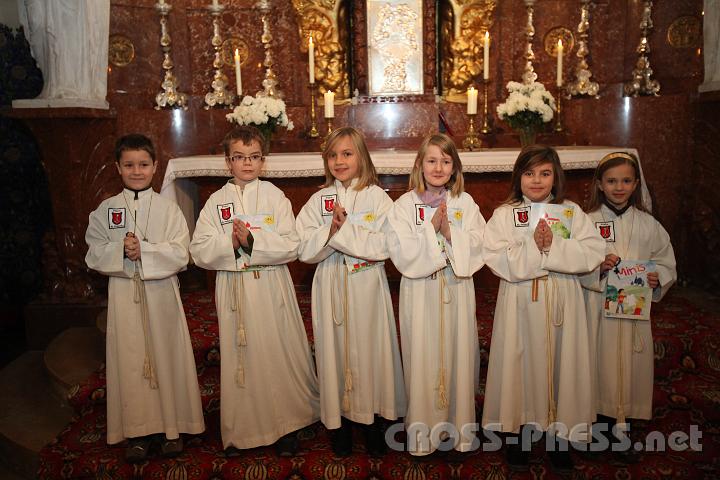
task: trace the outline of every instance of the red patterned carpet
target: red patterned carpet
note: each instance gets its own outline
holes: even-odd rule
[[[614,479],[720,479],[720,344],[720,317],[692,304],[687,298],[676,291],[669,294],[662,304],[653,307],[656,369],[653,421],[633,423],[634,439],[645,438],[649,432],[657,431],[667,435],[676,431],[690,433],[690,425],[697,425],[702,434],[702,451],[642,452],[637,464],[627,465],[619,462],[611,452],[604,452],[591,459],[575,455],[575,470],[564,477],[557,476],[539,451],[533,452],[530,471],[526,473],[510,472],[505,463],[503,451],[435,454],[425,459],[416,459],[405,453],[392,452],[379,459],[367,456],[358,431],[353,456],[341,459],[333,455],[325,428],[319,423],[300,431],[300,452],[293,458],[279,458],[272,447],[250,449],[241,457],[226,458],[222,451],[219,430],[219,356],[216,315],[212,295],[205,293],[184,294],[183,298],[194,348],[208,430],[204,434],[186,439],[186,450],[180,457],[170,460],[156,458],[136,467],[124,463],[125,444],[108,448],[105,442],[106,428],[104,394],[104,371],[100,371],[72,392],[71,402],[78,414],[55,441],[42,450],[38,477],[44,479],[88,478],[109,479],[152,478],[172,480],[219,479],[444,479],[566,478],[595,480]],[[481,384],[485,378],[495,299],[495,291],[477,291],[478,325],[483,363]],[[311,336],[309,292],[297,292],[307,330]],[[482,405],[482,395],[478,395],[478,411]]]

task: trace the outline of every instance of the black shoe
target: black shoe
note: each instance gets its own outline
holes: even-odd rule
[[[571,472],[574,468],[574,463],[571,456],[569,451],[547,451],[548,455],[552,468],[558,473],[567,473]]]
[[[517,472],[524,472],[529,470],[529,451],[523,451],[521,445],[517,444],[508,444],[506,451],[506,459],[510,470]]]
[[[365,441],[367,453],[371,456],[383,456],[386,452],[386,447],[384,435],[385,434],[384,423],[381,419],[376,418],[373,424],[368,425],[364,427]]]
[[[225,448],[223,453],[226,458],[232,458],[239,457],[243,454],[241,450],[232,445],[226,448]]]
[[[143,463],[148,458],[152,441],[152,436],[145,436],[143,437],[131,438],[125,453],[125,458],[128,463],[133,464]]]
[[[348,456],[352,454],[352,426],[350,422],[343,418],[341,428],[331,431],[331,443],[333,451],[337,456],[344,457]]]
[[[183,441],[181,436],[176,439],[169,439],[165,438],[161,441],[160,446],[161,453],[163,457],[168,458],[172,458],[176,457],[182,453],[183,449]]]
[[[280,438],[275,444],[276,452],[278,456],[283,457],[291,457],[295,456],[298,450],[298,440],[295,432],[292,432]]]

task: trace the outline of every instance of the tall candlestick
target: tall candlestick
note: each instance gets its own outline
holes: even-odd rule
[[[311,35],[309,38],[308,50],[309,72],[309,83],[314,85],[315,81],[314,68],[315,68],[314,53],[314,45],[313,40]]]
[[[557,68],[556,85],[560,88],[563,84],[563,70],[562,72],[563,64],[563,53],[564,47],[561,39],[558,39],[557,50]]]
[[[467,91],[467,115],[473,115],[477,113],[477,107],[478,91],[474,87],[470,87]]]
[[[489,33],[490,32],[486,31],[484,36],[483,47],[483,76],[484,80],[489,80]]]
[[[331,91],[324,92],[324,114],[325,118],[334,118],[334,98],[335,94]]]
[[[239,50],[237,48],[234,55],[235,66],[236,82],[236,86],[238,98],[238,103],[242,102],[242,87],[241,70]]]

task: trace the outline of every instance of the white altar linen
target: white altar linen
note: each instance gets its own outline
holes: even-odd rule
[[[166,169],[160,194],[176,201],[185,215],[189,227],[192,234],[199,211],[199,203],[196,184],[190,179],[194,177],[231,177],[223,155],[201,155],[170,159]],[[324,177],[323,161],[320,152],[301,152],[271,154],[267,156],[260,176],[267,179],[286,178]],[[472,173],[512,172],[514,163],[519,153],[519,149],[490,149],[474,152],[460,152],[464,173]],[[608,153],[620,151],[634,154],[638,158],[638,151],[633,148],[611,147],[561,147],[557,149],[564,170],[594,169],[602,157]],[[371,151],[371,157],[379,175],[405,175],[410,173],[416,156],[416,151],[390,150]],[[643,202],[651,210],[651,198],[645,182],[641,167]],[[319,179],[318,186],[322,183]]]

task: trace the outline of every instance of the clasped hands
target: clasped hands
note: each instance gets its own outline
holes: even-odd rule
[[[233,249],[236,250],[241,246],[245,248],[249,248],[249,244],[248,240],[251,235],[251,233],[245,223],[238,219],[234,219],[233,224],[232,239]]]
[[[140,243],[136,235],[132,232],[127,232],[124,241],[124,252],[126,257],[132,261],[140,260],[141,254]]]
[[[451,234],[450,227],[448,219],[446,202],[443,201],[438,207],[435,212],[431,220],[435,233],[440,232],[441,234],[446,240],[451,241]]]
[[[553,239],[553,234],[548,224],[544,219],[540,219],[536,227],[534,232],[533,237],[537,246],[540,251],[545,253],[549,252]]]

